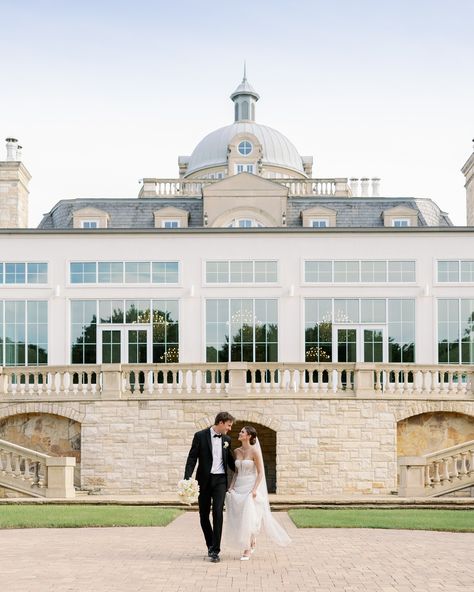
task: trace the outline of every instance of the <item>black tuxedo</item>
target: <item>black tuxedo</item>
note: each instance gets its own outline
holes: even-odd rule
[[[234,458],[230,447],[231,439],[225,435],[220,438],[222,447],[222,457],[224,469],[224,474],[211,474],[213,458],[211,434],[210,427],[195,433],[185,468],[184,478],[187,479],[191,477],[197,462],[196,478],[200,487],[199,500],[198,498],[201,527],[203,531],[208,549],[212,553],[219,553],[222,532],[223,512],[225,496],[227,489],[227,469],[235,470]],[[213,524],[211,527],[209,516],[212,504]]]

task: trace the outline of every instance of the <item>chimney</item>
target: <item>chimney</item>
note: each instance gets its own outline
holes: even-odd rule
[[[6,161],[17,161],[17,159],[18,140],[14,138],[6,138],[6,148],[7,152]]]
[[[349,179],[350,183],[350,187],[351,193],[353,197],[358,197],[359,195],[359,179],[357,178],[351,178]]]
[[[0,228],[23,228],[28,227],[28,200],[29,194],[28,185],[31,178],[30,174],[24,165],[21,161],[21,149],[16,138],[6,138],[6,160],[0,160]]]
[[[474,226],[474,145],[473,147],[473,152],[464,165],[461,170],[465,177],[466,200],[466,204],[467,226]]]
[[[368,197],[369,195],[369,178],[361,178],[361,197]]]
[[[381,179],[379,178],[373,178],[371,179],[372,183],[372,197],[380,197],[380,183]]]

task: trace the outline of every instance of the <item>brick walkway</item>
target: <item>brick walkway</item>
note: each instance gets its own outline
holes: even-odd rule
[[[318,590],[322,592],[465,592],[474,590],[474,534],[461,534],[414,531],[348,530],[344,529],[298,530],[293,526],[286,514],[276,514],[293,538],[293,544],[287,548],[273,548],[262,539],[250,562],[240,562],[237,555],[223,549],[221,564],[212,564],[204,558],[204,547],[196,513],[187,512],[166,528],[131,528],[7,530],[0,531],[0,589],[4,592],[161,592],[208,592],[212,590],[227,590],[238,592],[274,592],[298,590]]]

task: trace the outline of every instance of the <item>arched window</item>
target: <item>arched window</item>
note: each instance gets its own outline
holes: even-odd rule
[[[254,219],[248,218],[236,218],[232,220],[232,222],[227,226],[230,227],[242,228],[259,227],[263,227],[263,224]]]
[[[242,119],[247,120],[249,119],[249,105],[248,101],[243,101],[242,104]]]
[[[234,107],[235,115],[235,121],[238,121],[239,119],[239,106],[237,102],[236,102]]]

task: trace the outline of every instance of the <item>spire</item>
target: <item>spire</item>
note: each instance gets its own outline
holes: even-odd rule
[[[259,95],[247,80],[246,73],[246,63],[244,60],[244,69],[242,81],[230,97],[235,106],[235,121],[255,121],[255,103],[260,99]]]

